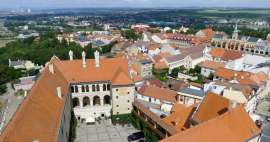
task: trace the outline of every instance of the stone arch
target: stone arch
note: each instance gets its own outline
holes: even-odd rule
[[[81,105],[80,104],[79,98],[74,98],[72,99],[73,105],[73,107],[77,107]]]
[[[83,96],[83,107],[88,106],[90,106],[90,101],[89,97],[85,96],[84,98]]]
[[[111,97],[109,95],[105,95],[103,99],[104,101],[104,105],[110,105],[111,103]]]
[[[100,105],[101,104],[100,99],[100,97],[98,96],[94,96],[93,101],[93,105],[95,106],[96,105]]]

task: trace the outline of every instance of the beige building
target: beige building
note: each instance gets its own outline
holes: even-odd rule
[[[82,59],[78,60],[73,60],[73,54],[71,50],[70,54],[70,60],[61,60],[55,56],[49,62],[44,69],[36,82],[18,109],[9,123],[4,129],[0,137],[0,141],[7,142],[67,142],[69,138],[69,134],[72,108],[77,119],[83,122],[95,122],[95,119],[109,118],[112,115],[131,113],[132,108],[132,104],[134,101],[135,85],[131,77],[127,59],[121,58],[99,59],[99,52],[95,52],[95,59],[86,59],[86,53],[82,52]]]
[[[269,41],[260,39],[258,38],[246,36],[240,36],[239,33],[239,29],[238,31],[237,26],[236,24],[232,37],[230,37],[226,35],[223,33],[216,33],[212,39],[211,44],[213,47],[217,47],[222,48],[233,50],[242,51],[246,53],[255,54],[265,56],[269,56],[270,49],[270,45]]]

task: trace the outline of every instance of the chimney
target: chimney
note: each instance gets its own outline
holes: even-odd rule
[[[82,63],[84,69],[85,67],[86,69],[86,54],[83,50],[82,55],[83,65]]]
[[[73,58],[73,51],[71,49],[69,52],[69,58],[72,62]]]
[[[62,98],[62,96],[61,87],[57,87],[56,90],[57,88],[57,95],[61,100]]]
[[[237,106],[237,102],[232,100],[230,102],[230,108],[235,108]]]
[[[99,52],[96,50],[94,54],[95,54],[95,64],[97,68],[100,67],[100,61]]]
[[[54,74],[54,68],[53,64],[49,64],[48,67],[49,67],[49,71],[53,74]]]

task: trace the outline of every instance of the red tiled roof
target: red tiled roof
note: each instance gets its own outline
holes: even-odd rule
[[[57,139],[58,130],[60,125],[64,106],[66,100],[66,96],[68,89],[68,83],[66,79],[61,75],[61,73],[57,67],[55,67],[55,73],[53,74],[50,73],[47,67],[46,67],[37,81],[25,99],[17,110],[12,119],[4,130],[0,138],[0,142],[31,142],[37,140],[44,142],[49,142],[56,141]],[[59,98],[56,93],[56,88],[61,86],[62,90],[62,99]],[[52,62],[59,60],[54,58]]]
[[[100,62],[101,64],[99,68],[95,67],[95,60],[87,60],[87,67],[85,68],[82,67],[82,60],[64,61],[59,60],[57,57],[53,57],[50,62],[53,66],[54,73],[49,72],[48,65],[43,71],[33,87],[14,115],[11,121],[10,121],[0,137],[0,142],[31,142],[35,140],[42,142],[52,142],[57,141],[57,137],[61,122],[64,107],[68,92],[69,83],[89,82],[98,81],[112,81],[112,85],[127,85],[134,84],[129,75],[128,67],[128,63],[126,59],[121,58],[105,59],[101,59]],[[56,92],[56,87],[61,87],[62,93],[62,99],[59,98]]]
[[[201,67],[206,68],[212,69],[215,70],[222,67],[223,67],[224,69],[225,65],[224,63],[219,63],[212,61],[206,60],[208,61],[205,61],[201,63],[200,64]]]
[[[176,91],[168,90],[170,89],[161,88],[154,86],[147,86],[144,88],[139,90],[139,93],[145,96],[154,97],[152,98],[160,99],[162,101],[176,102],[177,91],[176,93]]]
[[[219,95],[212,93],[208,93],[204,98],[196,111],[192,119],[197,123],[201,123],[209,120],[221,115],[229,110],[230,105],[230,101],[227,99]]]
[[[234,80],[236,79],[240,84],[247,85],[260,85],[264,83],[268,80],[268,76],[265,73],[261,72],[257,73],[253,73],[242,71],[236,71],[224,68],[218,68],[214,74],[216,76],[223,79],[228,80],[226,81]]]
[[[195,111],[196,107],[197,106],[193,106],[187,107],[184,105],[177,103],[176,102],[173,106],[171,114],[164,118],[163,121],[168,125],[172,126],[179,132],[189,128],[190,126],[189,120],[193,112]]]
[[[215,58],[220,58],[225,61],[228,61],[237,59],[242,57],[242,52],[233,50],[228,50],[221,48],[212,48],[210,52],[211,56]]]
[[[259,134],[260,132],[256,125],[249,116],[242,106],[239,106],[227,112],[222,115],[212,119],[208,121],[191,128],[163,140],[160,142],[243,142]]]

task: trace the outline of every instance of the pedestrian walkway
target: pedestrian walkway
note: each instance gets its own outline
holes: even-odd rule
[[[115,125],[115,126],[110,123],[110,121],[104,121],[100,123],[102,124],[87,125],[85,124],[80,124],[77,126],[76,135],[77,136],[75,140],[75,142],[127,142],[127,137],[131,134],[135,132],[138,132],[132,125],[123,127],[124,126],[119,125]]]

